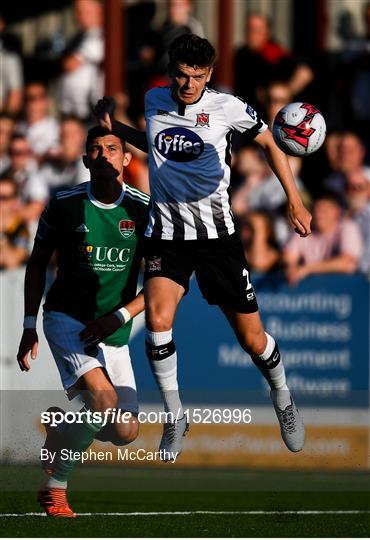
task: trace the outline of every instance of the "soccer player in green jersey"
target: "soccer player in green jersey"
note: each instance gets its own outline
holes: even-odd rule
[[[50,455],[43,467],[49,476],[38,493],[38,500],[49,516],[75,517],[66,498],[67,480],[73,466],[73,460],[62,460],[61,449],[79,453],[86,450],[96,438],[122,445],[132,442],[138,435],[136,386],[128,348],[128,343],[133,317],[144,310],[143,293],[136,294],[137,280],[142,254],[141,242],[148,220],[149,196],[125,184],[124,172],[131,159],[124,142],[113,133],[97,126],[88,132],[84,162],[90,173],[91,180],[68,190],[57,193],[51,200],[41,216],[32,254],[27,267],[25,281],[25,308],[24,329],[17,358],[21,371],[30,370],[29,355],[36,359],[38,343],[36,320],[45,285],[46,268],[54,250],[57,256],[58,268],[57,276],[47,295],[44,307],[44,331],[61,376],[62,383],[70,398],[80,393],[85,403],[81,416],[83,423],[61,423],[55,428],[47,425],[47,436],[41,456]],[[126,412],[124,422],[106,422],[110,409]],[[49,415],[56,412],[54,408],[49,408]]]

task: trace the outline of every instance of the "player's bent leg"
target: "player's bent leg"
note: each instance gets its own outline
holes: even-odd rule
[[[177,356],[175,344],[172,335],[172,326],[177,307],[184,293],[184,288],[170,279],[163,277],[154,277],[145,282],[146,320],[147,324],[146,339],[146,350],[151,369],[163,399],[165,411],[169,416],[168,421],[164,425],[163,433],[159,448],[163,461],[173,461],[182,452],[182,438],[188,430],[188,425],[179,395],[177,377]]]
[[[77,389],[85,391],[86,406],[81,410],[80,422],[69,424],[65,422],[59,425],[59,434],[63,441],[63,450],[67,451],[68,459],[62,458],[61,453],[57,454],[51,475],[39,490],[37,499],[49,517],[76,517],[69,506],[66,495],[67,481],[74,465],[73,454],[85,451],[92,443],[96,434],[101,430],[104,424],[104,417],[107,412],[115,408],[117,404],[117,395],[104,369],[100,368],[95,368],[81,376],[77,384]],[[102,413],[97,416],[93,414],[95,412]]]
[[[131,417],[124,421],[116,422],[113,424],[104,426],[95,438],[101,441],[106,442],[110,442],[117,446],[123,446],[129,444],[134,441],[137,437],[139,433],[139,423],[137,418],[137,414],[131,413]]]
[[[253,313],[236,313],[226,307],[222,308],[232,327],[241,346],[251,357],[253,361],[269,383],[271,389],[270,394],[280,426],[282,438],[289,450],[297,452],[303,449],[305,432],[302,418],[296,406],[286,383],[285,371],[278,347],[273,337],[265,332],[258,311]]]
[[[152,277],[146,281],[144,286],[146,325],[148,329],[154,332],[161,332],[171,330],[175,314],[179,303],[183,296],[185,291],[183,287],[171,279],[164,277]]]

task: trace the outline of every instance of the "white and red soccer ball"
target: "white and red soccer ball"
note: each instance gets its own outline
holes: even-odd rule
[[[282,151],[289,155],[296,156],[303,156],[314,153],[321,147],[325,139],[326,133],[326,123],[320,111],[314,106],[307,103],[298,102],[288,104],[277,113],[272,126],[272,131],[274,139],[276,143]]]

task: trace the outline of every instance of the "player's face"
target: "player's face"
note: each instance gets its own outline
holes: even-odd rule
[[[210,81],[213,69],[210,67],[193,67],[179,63],[175,69],[173,76],[173,81],[176,98],[185,105],[188,105],[194,103],[199,100],[206,84]]]
[[[113,135],[108,135],[95,138],[91,143],[85,160],[85,164],[90,170],[92,176],[101,177],[113,177],[122,181],[124,168],[129,164],[131,158],[131,154],[127,152],[124,152],[120,139]]]

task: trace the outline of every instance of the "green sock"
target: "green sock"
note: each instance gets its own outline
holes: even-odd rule
[[[83,416],[83,422],[70,424],[65,423],[61,424],[59,431],[62,431],[64,440],[64,444],[63,449],[74,452],[83,452],[91,445],[96,435],[103,427],[104,419],[100,421],[93,420],[90,423],[87,418]],[[56,456],[56,457],[52,476],[51,474],[50,480],[54,479],[60,482],[66,482],[73,468],[75,463],[73,459],[62,459],[60,454]],[[88,410],[85,406],[82,410],[84,412],[88,412]]]

